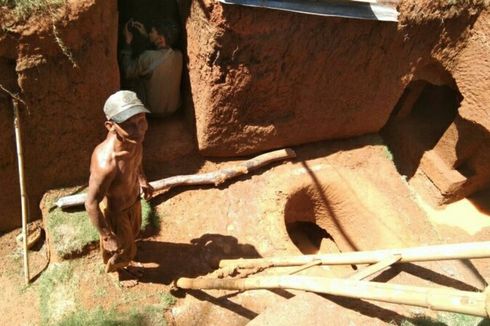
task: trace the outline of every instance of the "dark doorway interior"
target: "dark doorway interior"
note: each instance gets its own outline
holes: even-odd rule
[[[414,175],[418,167],[423,153],[433,149],[444,133],[456,117],[462,98],[461,94],[456,90],[446,85],[438,86],[419,80],[408,85],[395,108],[386,126],[382,129],[381,134],[393,155],[395,163],[400,174],[405,176],[409,179]]]
[[[119,49],[121,49],[124,44],[124,39],[123,32],[124,26],[130,19],[141,22],[149,30],[150,25],[155,22],[162,21],[170,21],[176,24],[180,29],[182,36],[182,29],[178,5],[175,0],[118,0],[119,18],[119,28],[118,39]],[[135,32],[132,44],[133,56],[136,57],[144,51],[152,47],[147,38],[141,36],[139,33]],[[176,48],[181,49],[182,41],[180,38]],[[121,79],[122,84],[124,89],[124,80]]]
[[[324,229],[320,227],[316,224],[311,222],[306,222],[296,221],[298,222],[287,223],[286,226],[289,237],[299,250],[304,254],[317,254],[320,250],[323,239],[328,239],[332,240],[331,236]]]

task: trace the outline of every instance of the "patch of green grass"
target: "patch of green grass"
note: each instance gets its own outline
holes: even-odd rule
[[[437,319],[433,319],[425,316],[411,318],[411,319],[402,321],[400,325],[403,326],[490,326],[490,320],[479,317],[456,313],[442,312],[437,314]]]
[[[98,309],[87,311],[78,311],[68,316],[64,319],[56,324],[58,326],[83,326],[87,325],[96,326],[139,326],[166,325],[166,321],[163,316],[163,312],[151,306],[147,306],[141,312],[134,309],[128,313],[122,313],[118,312],[114,309],[108,310]]]
[[[101,287],[97,287],[94,291],[94,296],[99,297],[103,297],[107,295],[107,292],[105,288]]]
[[[456,313],[449,313],[443,312],[445,313],[439,313],[437,320],[449,326],[478,326],[489,325],[490,320],[479,317],[462,314]]]
[[[92,224],[85,210],[75,211],[64,211],[59,208],[55,208],[53,203],[56,198],[47,198],[46,203],[47,207],[53,207],[48,214],[47,219],[47,231],[50,236],[51,242],[51,247],[56,251],[56,255],[63,258],[68,258],[82,254],[88,247],[97,243],[99,238],[98,232]],[[160,218],[155,209],[145,200],[141,199],[142,215],[142,220],[141,231],[144,232],[150,228],[160,229]]]
[[[66,0],[0,0],[0,6],[6,6],[12,9],[16,17],[20,19],[25,19],[33,14],[51,10],[57,8],[66,3]]]
[[[87,325],[104,326],[108,325],[139,326],[155,326],[166,325],[165,312],[177,301],[171,294],[164,292],[151,292],[134,289],[119,289],[115,292],[106,275],[100,276],[96,265],[88,264],[85,258],[57,263],[53,263],[41,276],[35,290],[38,291],[40,305],[41,325],[52,326],[83,326]],[[90,295],[89,309],[83,304],[87,299],[87,291],[93,291]]]
[[[439,321],[432,319],[428,317],[416,317],[409,320],[403,320],[400,325],[401,326],[446,326],[445,324]]]
[[[152,304],[152,306],[161,310],[167,310],[175,304],[177,300],[173,295],[167,292],[157,293],[152,294],[148,295],[148,293],[139,292],[128,290],[130,291],[124,291],[121,297],[121,301],[119,301],[123,304],[138,304],[150,298],[155,298],[156,303]]]
[[[119,312],[114,308],[106,310],[100,308],[87,311],[77,311],[67,316],[55,325],[60,326],[83,326],[87,325],[100,326],[120,326],[160,326],[167,325],[164,315],[165,308],[163,308],[159,305],[150,305],[142,307],[133,308],[128,312]]]
[[[159,229],[160,225],[160,218],[156,211],[155,210],[148,201],[147,201],[143,199],[141,200],[142,214],[142,222],[141,229],[143,232],[147,230],[149,226],[157,229]]]
[[[63,319],[67,315],[76,311],[77,307],[77,302],[78,278],[74,276],[72,265],[68,262],[51,264],[41,277],[38,290],[39,296],[41,319],[43,325],[52,325]]]
[[[160,299],[160,303],[163,307],[163,309],[168,309],[175,304],[177,300],[176,299],[172,294],[165,292],[161,294]]]
[[[59,207],[49,212],[47,219],[47,229],[50,236],[52,247],[60,257],[67,257],[82,253],[89,245],[97,242],[99,238],[98,232],[91,223],[85,210],[73,212],[62,211]]]

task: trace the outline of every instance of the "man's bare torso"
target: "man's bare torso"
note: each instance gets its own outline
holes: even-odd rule
[[[115,142],[112,137],[108,137],[105,141],[98,145],[94,151],[92,158],[91,173],[98,173],[98,170],[110,171],[110,175],[112,179],[108,187],[105,198],[107,209],[114,211],[122,211],[132,206],[139,199],[140,189],[138,177],[140,172],[140,168],[142,159],[142,144],[130,144],[129,149],[117,150],[115,147]]]

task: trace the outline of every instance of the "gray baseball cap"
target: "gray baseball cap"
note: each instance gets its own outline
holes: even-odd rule
[[[111,95],[106,101],[103,109],[106,116],[107,120],[111,120],[117,123],[121,123],[125,121],[135,115],[141,113],[150,113],[150,111],[146,109],[142,102],[138,98],[135,92],[126,90],[121,90]]]

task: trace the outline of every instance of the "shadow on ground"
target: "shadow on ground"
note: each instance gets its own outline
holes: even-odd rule
[[[191,244],[163,242],[151,240],[143,240],[138,242],[138,257],[135,259],[145,265],[144,275],[139,282],[148,283],[156,283],[169,284],[181,277],[188,277],[192,278],[209,273],[216,269],[221,259],[250,258],[259,258],[261,257],[253,246],[246,244],[240,244],[237,239],[231,236],[226,236],[218,234],[205,234],[199,238],[191,240]]]

